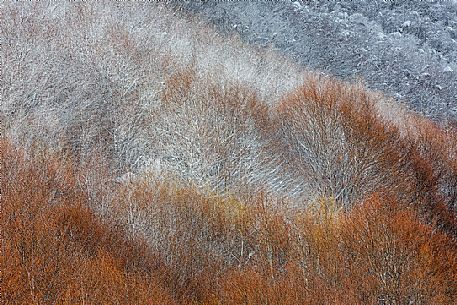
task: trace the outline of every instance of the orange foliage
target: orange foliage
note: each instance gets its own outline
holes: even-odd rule
[[[28,157],[5,141],[1,141],[2,209],[1,219],[4,257],[2,265],[2,295],[6,303],[93,303],[196,304],[356,304],[401,303],[453,304],[457,293],[457,246],[455,240],[430,224],[423,223],[415,206],[406,206],[388,193],[369,196],[350,211],[342,212],[332,199],[322,199],[308,209],[291,213],[264,195],[250,196],[245,204],[235,199],[205,196],[191,188],[177,188],[166,182],[150,185],[140,181],[117,187],[111,213],[116,222],[102,221],[90,208],[88,196],[78,183],[79,175],[71,165],[50,154]],[[136,234],[126,233],[134,228]]]
[[[200,67],[214,62],[194,54],[207,40],[186,47],[187,36],[182,33],[171,39],[181,42],[158,48],[137,45],[138,37],[121,26],[109,27],[103,40],[96,41],[93,55],[103,59],[84,84],[87,73],[71,74],[85,91],[69,89],[65,77],[52,78],[45,68],[36,70],[49,77],[20,77],[33,89],[33,79],[46,79],[31,101],[21,104],[20,95],[11,94],[7,112],[0,114],[0,132],[29,144],[24,151],[2,138],[0,144],[1,301],[7,304],[448,304],[457,304],[457,134],[455,122],[444,128],[423,117],[405,113],[389,122],[376,97],[363,87],[316,76],[307,78],[303,86],[280,98],[296,81],[271,69],[262,68],[265,57],[258,55],[209,69]],[[47,102],[54,93],[56,103],[69,99],[60,110],[51,111],[54,117],[50,125],[34,122],[30,114],[37,114],[37,122],[48,115]],[[80,6],[74,18],[75,33],[94,19],[91,10]],[[30,15],[20,29],[30,39],[39,34],[39,19]],[[122,74],[117,85],[100,79],[99,67],[107,66],[103,74]],[[36,138],[56,144],[55,153],[35,143]],[[138,173],[125,180],[114,178],[127,168]],[[62,58],[53,69],[64,63],[73,66],[72,58]],[[179,184],[170,182],[162,173],[178,178]],[[237,70],[250,76],[228,77]],[[57,130],[50,140],[45,136],[54,126]],[[289,196],[292,203],[278,200],[279,195]],[[253,58],[253,66],[236,68]],[[63,83],[47,89],[54,79]],[[17,67],[15,56],[11,56],[10,65]],[[42,28],[58,31],[54,25]],[[266,79],[257,82],[255,74]],[[210,30],[208,40],[215,37]]]
[[[160,280],[163,275],[160,260],[149,253],[145,245],[139,240],[132,243],[120,230],[101,222],[87,207],[87,198],[76,186],[71,176],[71,170],[51,158],[47,161],[27,160],[21,153],[2,140],[1,150],[2,178],[1,182],[2,196],[2,212],[1,217],[3,258],[2,271],[2,299],[8,304],[24,304],[53,303],[66,304],[85,303],[102,304],[113,303],[170,304],[174,303]]]

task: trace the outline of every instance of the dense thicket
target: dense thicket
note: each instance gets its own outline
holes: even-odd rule
[[[158,304],[191,303],[258,304],[262,303],[285,304],[316,304],[324,303],[369,304],[382,303],[453,304],[457,290],[457,244],[453,238],[420,221],[414,208],[402,206],[395,198],[376,193],[349,212],[340,212],[333,199],[321,198],[306,210],[292,211],[279,202],[259,194],[243,202],[234,199],[206,196],[193,189],[176,187],[167,181],[131,182],[128,186],[104,185],[103,191],[111,193],[113,199],[102,219],[92,211],[103,203],[100,198],[90,199],[80,181],[88,174],[51,153],[32,157],[5,141],[1,142],[2,197],[2,299],[6,304],[65,303],[131,303]]]
[[[160,4],[96,3],[91,4],[13,3],[0,3],[1,56],[0,144],[2,260],[2,298],[8,303],[38,303],[301,304],[452,304],[457,294],[457,132],[454,127],[439,125],[356,83],[350,84],[303,70],[273,52],[254,49],[233,38],[225,38],[195,20],[178,16]]]

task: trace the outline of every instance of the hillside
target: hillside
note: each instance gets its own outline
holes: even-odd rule
[[[1,3],[0,7],[1,67],[0,139],[2,262],[2,300],[7,304],[27,303],[156,304],[452,304],[457,296],[457,128],[450,122],[437,122],[393,99],[386,88],[370,86],[376,78],[346,82],[271,48],[263,48],[206,24],[201,18],[178,10],[172,4],[108,2],[86,3]],[[425,104],[433,108],[445,102],[454,103],[448,96],[430,96]],[[327,62],[336,69],[338,62]]]
[[[239,1],[173,1],[177,7],[196,13],[209,23],[213,24],[222,32],[239,34],[244,41],[262,46],[270,46],[300,63],[309,67],[346,80],[363,79],[369,88],[379,90],[403,102],[411,108],[439,121],[457,119],[457,3],[453,1],[368,1],[364,0],[324,1],[251,1],[247,3]]]

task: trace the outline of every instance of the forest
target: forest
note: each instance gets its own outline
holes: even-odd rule
[[[362,78],[349,80],[299,61],[272,46],[260,46],[235,33],[224,32],[202,18],[171,3],[125,2],[6,2],[0,2],[0,151],[1,303],[10,304],[457,304],[457,128],[452,111],[442,116],[405,104]],[[451,106],[457,104],[455,96],[438,96]],[[434,95],[427,109],[434,109]]]

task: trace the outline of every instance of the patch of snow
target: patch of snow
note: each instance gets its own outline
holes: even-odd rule
[[[344,30],[340,32],[341,36],[347,37],[351,36],[351,32],[347,30]]]
[[[293,7],[294,6],[296,10],[301,10],[303,8],[302,3],[301,5],[299,1],[294,1],[293,3]]]
[[[410,27],[411,25],[411,21],[407,20],[409,21],[405,21],[402,25],[402,27]]]
[[[350,20],[355,23],[356,23],[367,26],[368,20],[366,17],[359,13],[355,13],[350,16]]]
[[[337,17],[339,17],[341,19],[347,19],[348,17],[348,13],[344,12],[338,12]]]

